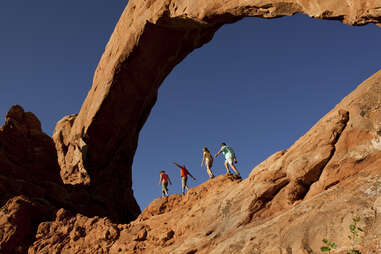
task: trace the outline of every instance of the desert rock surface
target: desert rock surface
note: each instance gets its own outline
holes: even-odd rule
[[[112,215],[114,221],[127,222],[136,217],[140,211],[133,198],[131,175],[131,167],[136,149],[139,133],[156,101],[159,86],[174,67],[193,51],[211,40],[215,32],[224,24],[233,23],[245,17],[274,18],[302,13],[314,18],[338,20],[349,25],[364,25],[368,23],[381,24],[381,2],[376,0],[368,1],[349,0],[344,3],[338,0],[290,1],[239,0],[231,1],[218,0],[208,1],[131,0],[124,11],[107,45],[104,53],[95,72],[92,87],[87,96],[78,115],[65,117],[57,126],[54,138],[57,148],[61,175],[66,184],[87,186],[104,200],[117,194],[121,197],[118,202],[106,205],[113,207],[109,210],[118,212]],[[86,146],[86,158],[83,157],[81,151]],[[64,137],[60,138],[61,133],[65,133]]]
[[[88,216],[113,216],[108,207],[99,201],[106,198],[102,197],[96,198],[89,188],[85,186],[75,186],[68,184],[64,184],[60,176],[60,169],[57,158],[57,151],[52,138],[42,132],[40,121],[32,112],[25,112],[20,105],[13,105],[6,115],[4,124],[0,128],[0,207],[0,249],[0,253],[25,253],[34,238],[39,222],[54,219],[57,211],[61,208],[66,208],[73,212],[78,212]]]
[[[253,169],[249,177],[243,181],[226,176],[219,176],[194,188],[185,196],[174,195],[155,200],[142,214],[133,195],[131,167],[140,131],[156,101],[159,86],[172,69],[193,50],[210,41],[215,33],[222,25],[235,22],[244,17],[274,18],[301,12],[315,18],[335,19],[349,25],[363,25],[367,23],[381,24],[381,1],[338,1],[334,0],[292,1],[202,1],[130,0],[119,21],[96,70],[92,87],[78,115],[70,115],[58,122],[52,139],[42,132],[40,123],[35,115],[16,105],[8,111],[4,125],[0,129],[0,253],[186,253],[281,253],[318,253],[324,237],[336,242],[339,247],[336,253],[343,253],[350,246],[348,226],[355,215],[361,217],[361,226],[364,230],[357,247],[367,253],[381,253],[380,195],[381,175],[381,70],[366,80],[288,149],[276,153]]]
[[[345,253],[351,244],[347,237],[350,233],[348,227],[354,217],[361,217],[361,226],[364,231],[357,246],[364,253],[381,253],[381,224],[380,218],[381,186],[381,121],[381,70],[356,89],[287,150],[278,152],[253,169],[249,177],[243,181],[222,175],[206,182],[190,190],[185,196],[171,195],[168,199],[162,198],[153,201],[137,219],[126,225],[117,225],[104,218],[89,218],[81,215],[62,217],[63,211],[58,212],[56,221],[40,224],[37,234],[37,239],[29,250],[32,254],[46,251],[59,250],[66,254],[74,250],[83,253],[169,253],[173,254],[192,253],[319,253],[323,238],[327,238],[337,243],[339,247],[336,253]],[[55,241],[57,234],[61,237],[59,241]]]

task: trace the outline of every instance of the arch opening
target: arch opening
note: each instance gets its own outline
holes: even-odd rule
[[[175,180],[175,185],[170,187],[170,193],[181,193],[178,170],[168,162],[176,159],[186,164],[199,181],[189,183],[193,186],[198,185],[208,179],[205,168],[200,168],[201,160],[201,147],[206,146],[215,154],[221,141],[225,141],[234,147],[240,160],[238,166],[240,172],[245,179],[254,167],[276,152],[288,148],[358,85],[377,70],[377,56],[370,56],[378,46],[374,43],[366,50],[353,53],[357,46],[365,42],[378,31],[377,27],[358,28],[346,27],[331,21],[312,20],[302,15],[272,20],[253,19],[248,18],[222,28],[216,34],[213,41],[193,53],[175,68],[159,89],[158,101],[139,137],[139,143],[132,168],[134,193],[141,208],[145,208],[152,200],[160,196],[157,172],[165,168]],[[223,158],[217,158],[214,163],[214,171],[217,175],[225,173]],[[359,37],[364,38],[342,47],[343,40]],[[359,71],[348,74],[348,69],[355,68]],[[233,116],[230,120],[224,116],[231,112]],[[220,105],[227,105],[233,109],[227,110]],[[248,30],[256,32],[254,37],[249,34]],[[368,59],[368,63],[363,66],[364,59]],[[357,65],[352,63],[358,59]]]
[[[112,217],[118,221],[123,221],[127,212],[129,219],[137,216],[139,210],[132,195],[131,166],[137,145],[138,135],[152,108],[156,101],[158,88],[173,68],[195,49],[210,41],[215,33],[222,25],[234,22],[246,16],[270,18],[293,15],[297,13],[305,13],[313,17],[330,19],[339,17],[342,22],[353,25],[362,25],[368,23],[379,23],[379,16],[371,12],[377,6],[356,6],[360,11],[366,10],[364,15],[355,15],[349,7],[340,8],[336,11],[330,11],[331,6],[321,3],[320,9],[327,10],[321,13],[309,6],[303,6],[291,3],[276,3],[261,5],[239,3],[235,6],[205,6],[205,3],[194,4],[200,8],[189,8],[181,3],[174,2],[169,5],[158,2],[150,2],[143,6],[135,1],[130,1],[119,22],[108,44],[96,71],[92,87],[79,113],[70,129],[70,134],[67,141],[67,152],[59,151],[60,164],[63,172],[74,176],[77,185],[86,185],[96,193],[111,202],[104,205],[118,212]],[[77,148],[79,140],[82,136],[87,136],[88,155],[92,162],[92,168],[88,171],[81,158],[74,166],[71,159],[79,152]],[[118,200],[112,199],[117,193],[122,197]],[[84,169],[79,171],[74,169]]]

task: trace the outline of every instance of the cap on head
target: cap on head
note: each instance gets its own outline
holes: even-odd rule
[[[209,152],[208,148],[206,147],[204,147],[203,150],[205,152]]]
[[[222,146],[226,146],[226,143],[222,142],[221,145]]]
[[[163,170],[161,171],[159,172],[161,173],[165,173],[165,171]]]

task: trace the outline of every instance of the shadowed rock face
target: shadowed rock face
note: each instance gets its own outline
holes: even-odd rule
[[[51,138],[42,132],[40,122],[34,114],[29,112],[24,112],[23,108],[16,105],[11,108],[6,116],[4,125],[0,127],[0,201],[3,205],[7,200],[15,195],[29,193],[30,196],[34,196],[50,198],[48,194],[43,189],[61,182],[59,175],[59,169],[55,147]]]
[[[40,122],[34,114],[29,112],[25,112],[21,107],[16,105],[9,110],[6,116],[4,125],[0,127],[0,203],[2,207],[0,210],[0,253],[25,253],[30,245],[33,241],[35,231],[39,223],[44,220],[52,218],[55,213],[55,205],[60,206],[64,204],[62,201],[65,193],[61,191],[59,172],[55,147],[51,138],[42,132]],[[22,197],[18,195],[26,195]]]
[[[0,127],[0,208],[0,253],[14,253],[9,250],[15,250],[16,253],[25,253],[29,245],[33,242],[35,231],[40,222],[54,218],[56,211],[62,207],[73,212],[78,212],[88,216],[98,215],[103,216],[117,217],[109,207],[98,201],[100,198],[96,197],[87,186],[74,186],[69,184],[65,185],[61,180],[55,145],[52,139],[42,131],[40,121],[32,112],[25,112],[21,106],[15,105],[6,114],[4,125]],[[126,214],[126,219],[132,220]],[[131,200],[131,205],[136,200]]]
[[[116,211],[112,219],[125,222],[127,218],[135,218],[140,211],[133,197],[131,177],[131,167],[139,133],[157,99],[157,92],[161,83],[176,65],[195,49],[210,41],[215,33],[222,25],[235,22],[244,17],[274,18],[302,13],[314,18],[335,19],[349,25],[363,25],[371,22],[381,24],[381,3],[377,1],[362,1],[352,0],[344,2],[336,0],[296,1],[281,1],[246,0],[236,1],[211,1],[197,0],[193,1],[159,0],[130,0],[119,21],[96,70],[92,87],[78,115],[66,117],[58,123],[54,136],[63,179],[66,184],[88,186],[100,203],[112,199],[118,194],[119,199],[107,204],[111,211]],[[295,195],[296,200],[306,192],[309,187],[310,179],[317,177],[322,166],[331,159],[334,142],[325,146],[327,154],[319,162],[323,165],[316,164],[316,172],[311,176],[306,176],[303,182],[293,182],[301,189]],[[338,126],[336,132],[340,133],[343,126]]]
[[[21,196],[16,196],[8,201],[0,210],[0,253],[27,253],[29,246],[33,243],[35,234],[38,226],[40,222],[51,217],[48,207],[44,204],[30,201],[28,198]]]

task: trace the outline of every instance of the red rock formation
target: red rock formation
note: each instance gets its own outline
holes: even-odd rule
[[[280,0],[268,1],[261,0],[227,1],[218,0],[210,1],[199,0],[189,1],[130,0],[119,21],[96,70],[92,87],[78,115],[63,119],[58,125],[54,137],[57,146],[61,175],[67,184],[88,186],[102,201],[112,199],[117,193],[121,198],[110,204],[106,204],[119,214],[112,214],[114,220],[125,221],[127,212],[129,218],[135,218],[140,210],[134,201],[131,185],[131,166],[137,145],[138,135],[156,101],[157,89],[171,70],[191,52],[211,40],[214,34],[222,25],[235,22],[245,17],[273,18],[302,13],[314,18],[335,19],[350,25],[362,25],[373,22],[377,24],[381,22],[381,4],[377,1],[349,1],[344,4],[339,0],[294,1],[296,0],[284,1]],[[86,146],[86,163],[81,151]]]
[[[0,210],[0,253],[26,253],[29,247],[33,242],[36,230],[39,223],[44,219],[49,218],[50,211],[46,205],[33,202],[22,196],[16,196],[8,201]]]
[[[192,51],[211,40],[215,32],[224,24],[234,22],[246,16],[270,18],[303,13],[315,18],[336,19],[350,25],[363,25],[371,22],[381,25],[381,5],[379,1],[348,1],[344,4],[338,0],[294,1],[275,0],[271,1],[188,1],[130,0],[108,44],[96,71],[93,85],[78,115],[68,116],[58,123],[54,134],[55,148],[51,139],[42,132],[38,119],[32,113],[25,113],[20,106],[12,107],[0,132],[0,203],[0,252],[25,252],[28,245],[32,242],[29,253],[202,253],[313,253],[319,249],[323,236],[335,241],[341,246],[340,254],[349,244],[346,229],[352,216],[362,216],[364,230],[360,246],[363,251],[380,252],[381,239],[380,202],[378,197],[380,188],[381,139],[380,135],[381,71],[374,75],[321,120],[289,149],[275,154],[255,168],[248,179],[241,182],[221,176],[207,182],[192,190],[184,197],[175,195],[154,201],[136,220],[127,225],[116,225],[105,218],[84,216],[107,216],[114,221],[132,221],[140,211],[132,193],[131,167],[139,132],[156,101],[158,87],[173,68]],[[55,214],[56,221],[48,221]]]
[[[56,146],[59,161],[61,168],[60,176],[65,184],[79,190],[85,190],[91,194],[92,202],[98,205],[98,209],[92,209],[93,215],[107,216],[116,222],[128,222],[135,219],[140,214],[140,209],[133,195],[131,171],[125,166],[132,163],[132,155],[125,154],[126,151],[118,155],[119,163],[111,162],[107,165],[103,165],[103,169],[99,170],[96,161],[98,157],[102,157],[102,153],[98,154],[94,154],[90,146],[92,138],[82,133],[76,140],[76,144],[70,143],[70,131],[77,115],[72,115],[64,118],[58,122],[53,136]],[[98,135],[94,135],[93,142],[97,142],[98,137],[103,137],[103,132]]]
[[[0,253],[12,253],[7,251],[19,247],[22,254],[31,242],[38,224],[42,221],[54,218],[55,213],[59,208],[63,207],[74,212],[79,212],[88,216],[98,215],[103,216],[112,215],[109,208],[99,202],[89,188],[82,186],[65,185],[60,178],[60,171],[57,160],[57,152],[53,141],[49,136],[42,132],[40,122],[33,113],[25,112],[20,106],[16,105],[9,110],[6,116],[4,125],[0,129],[0,207],[3,206],[0,211]]]
[[[100,217],[90,218],[80,215],[72,216],[62,210],[57,215],[56,221],[41,224],[38,231],[37,239],[29,250],[30,254],[59,250],[63,253],[79,252],[84,253],[169,253],[173,254],[194,253],[200,254],[233,253],[266,253],[270,254],[301,253],[319,253],[323,238],[328,238],[339,245],[338,253],[345,253],[352,244],[347,237],[350,233],[348,227],[353,217],[361,217],[361,226],[364,230],[356,246],[365,253],[381,253],[381,197],[381,168],[380,122],[381,116],[381,70],[356,89],[287,150],[278,152],[255,168],[247,179],[242,181],[226,176],[219,176],[192,189],[184,196],[172,195],[168,198],[155,199],[136,220],[127,225],[118,225]]]
[[[21,107],[16,105],[11,108],[7,114],[4,125],[0,129],[0,200],[1,204],[15,195],[26,194],[33,196],[43,197],[48,194],[43,189],[48,187],[51,183],[56,184],[60,182],[56,151],[53,142],[50,137],[42,132],[40,122],[34,114],[29,112],[25,113]]]
[[[239,221],[246,215],[240,212],[245,205],[246,197],[237,195],[237,189],[251,186],[249,181],[239,182],[220,176],[192,189],[186,196],[172,195],[168,199],[162,198],[154,201],[137,220],[127,225],[112,224],[109,220],[97,217],[89,218],[79,215],[74,216],[64,215],[65,211],[60,210],[55,221],[40,224],[37,235],[37,239],[29,249],[29,253],[49,253],[59,250],[63,253],[139,253],[160,254],[169,253],[173,254],[194,253],[200,254],[233,253],[247,254],[252,253],[284,254],[289,253],[319,253],[323,238],[328,238],[338,244],[341,253],[350,246],[348,226],[353,216],[361,216],[361,226],[365,233],[360,234],[359,248],[364,251],[369,250],[380,251],[381,238],[379,238],[381,222],[377,217],[379,215],[381,200],[374,190],[380,187],[381,176],[368,174],[353,178],[345,184],[340,184],[312,199],[295,206],[281,215],[268,220],[259,220],[245,225],[240,225]]]

